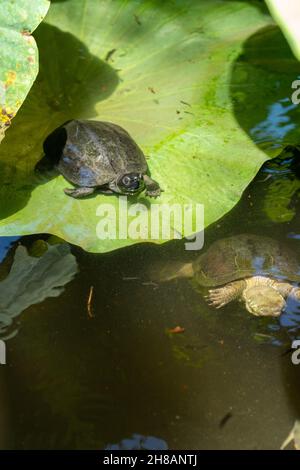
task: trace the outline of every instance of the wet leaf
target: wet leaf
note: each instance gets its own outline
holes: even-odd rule
[[[46,14],[49,6],[49,0],[6,0],[1,2],[0,13],[0,107],[0,142],[4,136],[4,131],[10,124],[12,119],[23,102],[38,72],[38,53],[35,41],[31,35],[32,32],[42,20]]]
[[[93,252],[104,252],[142,241],[128,237],[99,239],[95,232],[100,218],[96,213],[99,204],[112,204],[118,216],[120,198],[100,195],[83,200],[75,200],[65,195],[63,190],[68,184],[62,176],[40,180],[33,175],[33,168],[42,155],[42,143],[49,132],[68,119],[83,118],[112,121],[127,129],[146,154],[152,177],[158,181],[165,192],[155,202],[142,195],[131,201],[143,203],[149,209],[156,204],[205,204],[205,226],[217,220],[233,207],[268,155],[254,144],[251,128],[268,114],[269,100],[276,100],[290,92],[290,71],[295,72],[294,64],[287,55],[285,42],[280,37],[273,49],[273,41],[267,41],[272,47],[260,53],[266,37],[260,32],[274,27],[272,19],[256,3],[209,0],[196,1],[116,0],[112,1],[81,0],[52,3],[48,16],[35,33],[40,53],[40,73],[23,107],[11,126],[1,147],[0,190],[1,235],[24,234],[45,232],[54,234]],[[179,234],[190,235],[195,229],[188,227],[183,230],[181,222],[173,220],[174,236]],[[277,64],[278,54],[285,58],[283,75],[278,75]],[[255,39],[244,58],[244,45],[250,37]],[[150,233],[142,234],[143,241],[151,240]],[[262,62],[257,63],[256,56],[258,50]],[[166,241],[161,237],[154,242]]]

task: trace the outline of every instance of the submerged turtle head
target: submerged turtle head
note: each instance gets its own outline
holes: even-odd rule
[[[251,287],[245,289],[242,295],[242,297],[245,302],[246,307],[249,312],[256,316],[272,316],[276,317],[280,315],[285,306],[285,301],[282,295],[276,290],[272,287],[266,286],[258,286],[260,285]]]
[[[109,183],[109,186],[112,191],[122,194],[127,195],[137,194],[143,190],[145,186],[144,184],[143,175],[140,173],[131,172],[121,176],[121,177],[116,180]]]

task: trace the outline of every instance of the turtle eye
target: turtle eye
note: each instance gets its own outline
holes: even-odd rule
[[[132,194],[140,191],[144,188],[143,187],[141,176],[139,173],[128,173],[123,176],[118,183],[119,185],[120,190],[128,194]]]
[[[122,183],[126,186],[130,186],[131,182],[131,178],[128,176],[124,176],[122,179]]]

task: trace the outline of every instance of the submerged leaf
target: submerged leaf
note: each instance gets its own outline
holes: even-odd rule
[[[58,244],[56,245],[48,245],[48,250],[39,257],[29,255],[25,247],[21,245],[17,247],[12,265],[8,276],[0,282],[0,303],[1,307],[0,318],[0,334],[3,334],[12,323],[14,318],[30,306],[41,302],[48,297],[55,297],[61,294],[66,284],[73,278],[77,271],[77,263],[75,257],[71,253],[68,244]]]
[[[68,0],[52,3],[48,17],[35,33],[40,53],[40,73],[21,111],[14,121],[1,148],[0,197],[0,231],[4,235],[45,232],[54,234],[93,252],[104,252],[142,241],[164,242],[162,235],[152,241],[149,230],[138,239],[129,236],[113,238],[111,234],[105,239],[97,238],[96,229],[100,218],[96,212],[99,204],[111,204],[118,221],[120,197],[99,195],[82,200],[75,200],[65,195],[63,189],[69,185],[62,176],[40,179],[34,176],[33,168],[42,155],[42,141],[56,127],[71,118],[87,118],[114,122],[127,129],[147,156],[152,177],[159,182],[165,193],[154,202],[142,195],[130,201],[146,204],[146,219],[155,204],[205,204],[205,227],[220,218],[236,204],[242,192],[269,155],[256,146],[252,139],[269,149],[276,129],[282,131],[276,142],[279,148],[283,137],[287,140],[290,127],[285,127],[283,135],[280,120],[268,125],[270,104],[287,96],[290,91],[290,76],[297,70],[293,61],[286,53],[286,44],[273,25],[272,19],[254,3],[220,0],[182,1],[132,0]],[[172,236],[189,235],[195,231],[195,210],[192,227],[182,227],[182,222],[174,219]],[[276,59],[281,55],[285,59],[284,66]],[[273,35],[270,43],[269,26]]]
[[[269,185],[264,202],[264,210],[266,214],[272,222],[278,222],[282,223],[291,221],[296,216],[296,206],[291,204],[293,199],[297,200],[300,189],[300,181],[296,178],[291,179],[287,177],[285,178],[275,180]]]
[[[263,198],[263,209],[265,213],[272,222],[282,223],[291,221],[295,217],[297,204],[299,200],[300,187],[299,170],[299,161],[300,153],[299,148],[288,146],[278,157],[266,163],[263,171],[268,174],[266,181],[265,194]]]
[[[38,54],[35,41],[31,35],[32,32],[42,20],[46,14],[49,6],[49,0],[20,0],[16,1],[8,0],[2,1],[0,8],[0,99],[0,143],[4,135],[4,131],[10,124],[12,119],[24,100],[36,76],[38,69]]]

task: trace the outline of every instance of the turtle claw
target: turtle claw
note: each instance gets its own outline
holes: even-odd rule
[[[147,188],[145,193],[146,195],[147,196],[148,196],[152,198],[156,198],[160,196],[162,191],[160,188],[150,189],[152,188]]]
[[[222,287],[215,289],[211,289],[209,290],[209,294],[205,296],[206,300],[207,300],[209,305],[217,309],[221,308],[227,304],[228,303],[227,296],[227,289]]]
[[[146,189],[145,194],[147,195],[145,196],[153,197],[155,198],[160,196],[163,191],[160,187],[158,183],[150,177],[149,176],[145,174],[143,177]]]
[[[208,303],[208,305],[217,309],[218,309],[224,306],[225,305],[227,304],[223,302],[222,303],[214,302],[216,301],[212,301]]]

